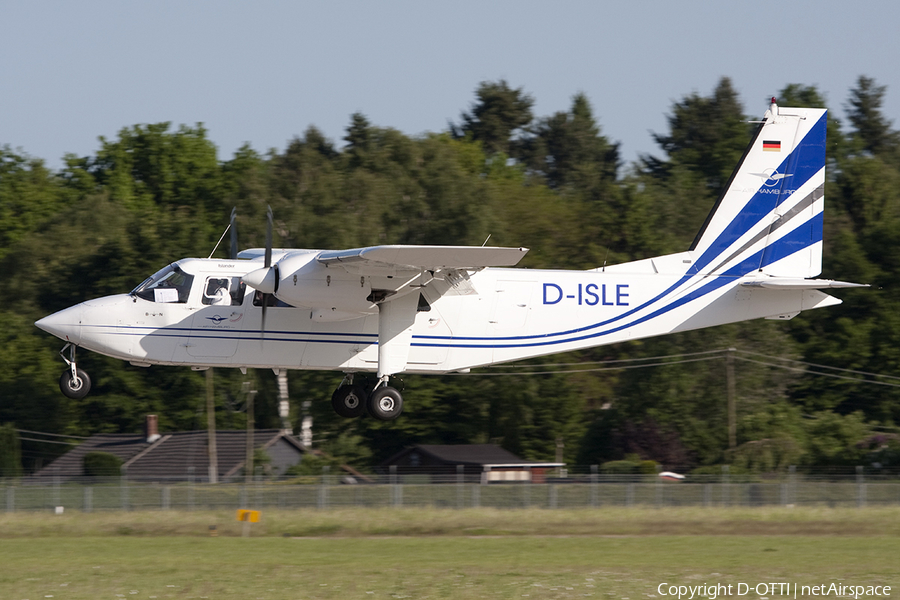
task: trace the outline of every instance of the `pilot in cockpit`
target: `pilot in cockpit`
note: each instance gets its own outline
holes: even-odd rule
[[[223,278],[224,279],[210,279],[205,295],[209,300],[209,305],[227,305],[231,303],[231,299],[228,288],[228,280]]]

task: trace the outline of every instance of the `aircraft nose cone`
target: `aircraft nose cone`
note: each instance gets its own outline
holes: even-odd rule
[[[76,305],[45,317],[35,322],[37,327],[65,341],[79,344],[81,340],[82,318],[83,309],[82,305]]]
[[[276,287],[276,276],[274,267],[258,269],[247,274],[242,279],[246,284],[255,289],[266,294],[274,294]]]

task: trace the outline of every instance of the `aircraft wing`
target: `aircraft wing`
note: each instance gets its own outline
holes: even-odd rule
[[[462,270],[472,270],[492,267],[515,266],[529,250],[524,248],[452,246],[438,246],[386,245],[335,251],[325,251],[319,254],[317,261],[323,264],[341,264],[358,268],[368,266],[384,268],[385,267],[414,271],[455,269]]]
[[[869,284],[862,284],[833,280],[772,277],[770,278],[749,280],[741,282],[741,286],[766,288],[773,289],[791,289],[795,290],[812,289],[844,288],[865,287],[869,287]]]

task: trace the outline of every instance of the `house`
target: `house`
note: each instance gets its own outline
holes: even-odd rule
[[[92,452],[102,452],[112,454],[122,460],[122,473],[130,480],[209,481],[209,469],[208,434],[207,430],[161,434],[157,432],[155,415],[148,415],[144,434],[99,434],[92,436],[33,475],[37,480],[53,478],[65,481],[85,476],[83,465],[85,455]],[[288,468],[299,463],[308,450],[283,430],[267,429],[254,431],[254,449],[264,450],[271,460],[266,467],[275,476],[283,475]],[[247,430],[220,430],[216,432],[217,481],[227,481],[242,478],[247,448]]]
[[[406,476],[413,475],[425,475],[434,483],[449,483],[458,481],[487,483],[500,482],[523,482],[544,483],[548,470],[563,467],[564,463],[527,461],[494,444],[446,445],[429,445],[419,444],[406,449],[385,460],[380,467],[382,471]]]

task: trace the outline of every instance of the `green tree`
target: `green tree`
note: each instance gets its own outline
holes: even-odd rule
[[[582,92],[573,97],[571,110],[567,112],[558,112],[550,117],[540,119],[534,129],[534,133],[523,150],[529,167],[543,176],[550,188],[559,189],[570,186],[583,192],[598,194],[609,193],[609,189],[615,183],[619,166],[618,146],[600,134],[600,129],[595,120],[589,100]]]
[[[476,91],[477,102],[468,111],[461,114],[461,124],[450,126],[455,138],[461,138],[469,135],[473,139],[482,143],[488,153],[502,153],[508,156],[515,154],[516,136],[524,131],[532,121],[533,98],[524,92],[522,88],[511,88],[504,79],[497,82],[484,81],[480,83]]]
[[[64,200],[60,184],[44,165],[43,161],[12,152],[8,146],[1,146],[0,151],[0,261],[4,257],[10,247],[22,239],[37,232],[44,221],[62,207]]]
[[[676,103],[668,120],[670,130],[668,134],[654,134],[655,141],[668,156],[668,161],[649,156],[643,158],[647,171],[659,177],[671,177],[673,171],[679,168],[687,169],[713,198],[720,195],[739,160],[750,138],[750,128],[737,94],[729,78],[722,78],[710,97],[702,97],[695,93]]]
[[[848,117],[855,130],[854,137],[861,149],[873,155],[893,154],[897,151],[900,144],[900,135],[895,131],[891,131],[891,123],[885,116],[882,111],[883,100],[886,93],[887,87],[877,85],[874,79],[866,76],[860,76],[857,81],[857,86],[852,89],[847,108]]]

